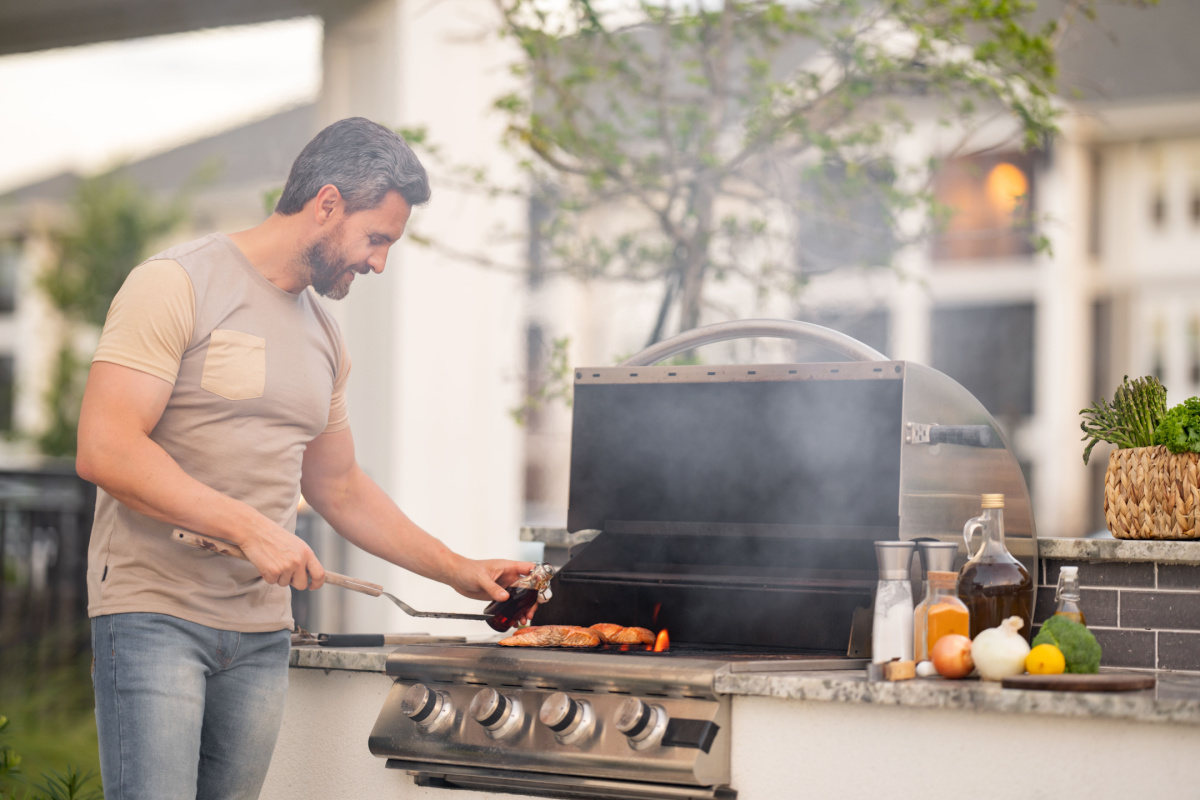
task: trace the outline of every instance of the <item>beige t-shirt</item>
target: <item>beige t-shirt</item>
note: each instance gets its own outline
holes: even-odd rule
[[[222,493],[249,504],[286,529],[295,531],[302,461],[307,444],[320,434],[348,427],[344,388],[351,365],[339,328],[309,289],[294,295],[268,282],[225,235],[215,234],[166,250],[134,269],[113,301],[93,360],[118,363],[173,383],[171,398],[150,436],[192,477]],[[177,544],[170,537],[172,526],[133,511],[100,489],[89,550],[88,575],[89,616],[133,612],[163,613],[224,630],[259,632],[292,628],[289,588],[266,584],[250,563]]]

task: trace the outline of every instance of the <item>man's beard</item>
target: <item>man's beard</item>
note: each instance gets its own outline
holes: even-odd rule
[[[351,271],[364,275],[368,268],[364,265],[355,267],[345,263],[340,254],[336,252],[327,238],[316,242],[305,251],[304,260],[308,268],[310,285],[320,295],[335,300],[341,300],[348,294],[353,276],[346,274]]]

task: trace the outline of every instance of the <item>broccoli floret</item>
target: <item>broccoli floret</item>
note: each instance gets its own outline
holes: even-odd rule
[[[1064,655],[1067,673],[1097,673],[1101,656],[1101,647],[1086,626],[1061,615],[1055,615],[1046,620],[1037,636],[1033,639],[1033,647],[1042,644],[1050,644],[1058,648]]]

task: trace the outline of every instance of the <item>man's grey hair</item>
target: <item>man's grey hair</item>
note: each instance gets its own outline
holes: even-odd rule
[[[410,206],[422,205],[429,200],[431,193],[425,169],[404,139],[388,128],[360,116],[337,121],[316,135],[304,148],[294,162],[275,211],[285,215],[295,214],[327,184],[335,185],[344,198],[346,214],[377,207],[390,190],[398,192]]]

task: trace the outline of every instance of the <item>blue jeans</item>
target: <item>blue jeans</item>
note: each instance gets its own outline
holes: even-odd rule
[[[261,790],[281,724],[288,678],[289,632],[245,633],[222,631],[161,614],[129,613],[92,618],[93,671],[102,779],[106,800],[254,800]]]

